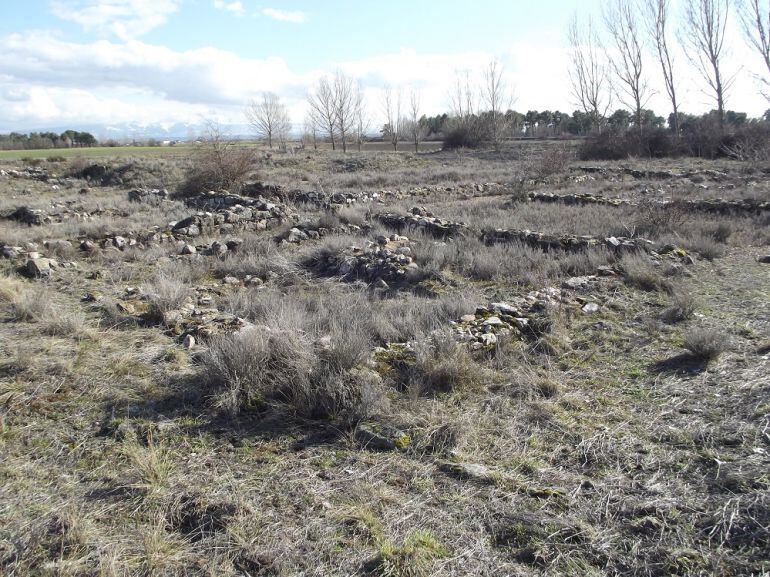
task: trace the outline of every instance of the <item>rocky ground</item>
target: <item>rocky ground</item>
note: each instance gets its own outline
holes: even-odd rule
[[[770,572],[770,167],[728,161],[641,161],[593,165],[516,150],[498,153],[264,154],[241,189],[177,196],[189,162],[144,160],[8,163],[0,167],[0,567],[2,575],[390,575],[764,575]]]

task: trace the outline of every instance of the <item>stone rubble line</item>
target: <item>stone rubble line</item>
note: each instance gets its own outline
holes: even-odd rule
[[[652,201],[654,205],[663,208],[675,207],[687,210],[709,212],[724,214],[739,212],[758,213],[770,210],[770,201],[761,201],[753,199],[732,199],[712,198],[710,199],[678,200],[656,200]],[[639,206],[641,203],[621,198],[608,198],[587,193],[561,194],[538,192],[530,192],[528,196],[531,201],[550,203],[558,203],[568,205],[588,205],[593,204],[609,206]]]

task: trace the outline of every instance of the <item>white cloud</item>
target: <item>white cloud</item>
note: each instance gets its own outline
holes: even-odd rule
[[[124,40],[138,37],[164,24],[170,15],[178,9],[181,0],[52,0],[50,4],[51,12],[58,18],[76,23],[89,32],[96,32],[103,35],[112,35]]]
[[[210,47],[180,51],[135,40],[119,42],[104,39],[89,43],[70,42],[50,33],[29,32],[0,37],[0,131],[36,128],[66,121],[74,126],[96,122],[107,124],[133,121],[152,122],[198,122],[202,116],[217,116],[224,122],[242,123],[244,103],[264,91],[275,91],[287,102],[295,125],[300,125],[306,109],[306,93],[321,75],[339,69],[362,83],[373,129],[382,123],[381,87],[387,84],[402,90],[405,107],[411,87],[420,92],[423,113],[435,114],[447,111],[449,90],[457,72],[472,71],[471,79],[478,87],[482,70],[494,55],[482,51],[451,54],[423,53],[408,49],[363,59],[329,63],[325,70],[298,71],[279,57],[245,58],[232,52]],[[536,41],[516,41],[501,48],[497,55],[504,67],[506,81],[516,94],[512,107],[520,111],[554,109],[570,112],[576,108],[570,95],[566,53],[556,38],[546,38]],[[747,69],[743,70],[728,98],[728,108],[759,116],[767,106]],[[697,113],[709,110],[713,105],[698,87],[703,83],[691,75],[685,75],[686,59],[680,54],[676,63],[683,70],[680,81],[684,111]],[[668,104],[656,68],[649,66],[657,93],[649,104],[658,114],[667,115]],[[737,47],[734,61],[753,62],[747,53]]]
[[[307,19],[307,13],[300,11],[289,11],[271,8],[265,8],[261,10],[262,14],[268,17],[276,20],[294,23],[304,23]]]
[[[245,12],[245,8],[241,1],[237,0],[233,1],[219,0],[214,0],[214,7],[221,10],[227,11],[239,16],[243,15]]]

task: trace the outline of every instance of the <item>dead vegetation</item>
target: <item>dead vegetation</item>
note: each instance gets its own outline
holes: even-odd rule
[[[212,231],[176,239],[171,225],[192,212],[180,200],[129,204],[126,185],[71,177],[58,181],[0,179],[2,215],[24,204],[51,217],[39,226],[0,219],[0,479],[0,573],[11,575],[640,575],[761,575],[767,573],[768,511],[768,312],[766,214],[661,208],[638,200],[695,194],[688,177],[614,177],[612,172],[576,172],[566,149],[541,157],[493,153],[258,155],[243,166],[266,180],[265,201],[298,216],[272,230]],[[738,161],[696,162],[704,180],[699,196],[766,197],[766,177]],[[632,238],[639,250],[616,252],[611,243],[574,249],[482,242],[482,230],[530,230],[557,237]],[[465,226],[462,234],[432,235],[417,229],[390,230],[375,215],[429,214]],[[633,199],[620,205],[538,202],[518,193],[528,188]],[[634,169],[645,175],[690,168],[637,160]],[[28,276],[27,260],[57,260],[47,276]],[[325,204],[276,190],[324,188]],[[184,160],[164,169],[178,191],[189,162]],[[412,262],[418,271],[402,286],[387,276]],[[319,232],[289,243],[285,234],[295,228]],[[379,196],[354,196],[363,186]],[[353,269],[328,267],[352,259]],[[344,204],[326,201],[341,190]]]

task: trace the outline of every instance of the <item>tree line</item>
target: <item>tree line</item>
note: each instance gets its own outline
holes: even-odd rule
[[[441,138],[447,146],[499,145],[503,140],[522,136],[545,137],[600,135],[604,132],[636,134],[640,142],[653,131],[668,130],[674,138],[715,130],[722,133],[769,121],[767,114],[759,119],[749,119],[746,114],[728,109],[728,97],[738,72],[728,68],[725,39],[730,13],[737,12],[746,42],[761,57],[766,69],[759,77],[762,94],[770,101],[770,0],[683,0],[681,16],[673,22],[670,0],[605,0],[602,6],[602,23],[598,25],[590,18],[583,20],[573,17],[566,34],[570,55],[568,72],[572,98],[578,109],[571,113],[533,110],[525,113],[512,110],[512,89],[505,83],[502,65],[493,59],[473,82],[469,73],[457,74],[449,93],[450,111],[430,118],[421,113],[420,92],[383,87],[378,105],[385,120],[378,133],[397,150],[400,143],[407,142],[417,150],[421,140]],[[346,151],[351,145],[360,148],[369,133],[371,104],[365,103],[360,83],[340,72],[320,78],[307,95],[308,113],[303,125],[302,143],[316,148],[321,140],[330,143],[332,148]],[[272,147],[274,143],[284,146],[292,129],[288,109],[275,93],[266,93],[248,105],[247,116],[256,133]],[[702,89],[713,99],[713,111],[703,115],[684,114],[680,88],[683,66],[675,57],[674,44],[678,41],[702,82]],[[660,75],[671,110],[662,117],[647,107],[654,92],[650,82],[653,74]]]
[[[0,134],[0,149],[5,150],[22,150],[68,148],[77,147],[90,147],[98,145],[97,139],[91,133],[72,130],[68,130],[59,134],[52,132],[40,132],[22,133],[12,132],[8,134]]]

